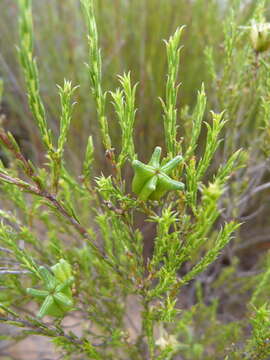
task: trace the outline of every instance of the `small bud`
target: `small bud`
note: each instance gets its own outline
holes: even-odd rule
[[[270,47],[270,23],[256,23],[254,22],[251,27],[250,37],[251,39],[252,45],[254,49],[257,53],[263,52],[269,49]]]
[[[206,198],[210,199],[214,201],[216,201],[219,199],[223,192],[223,190],[220,186],[218,182],[214,182],[209,184],[208,187],[204,187],[203,193],[203,197]]]
[[[165,350],[168,347],[173,348],[171,349],[176,349],[179,344],[175,335],[169,335],[164,329],[162,332],[163,334],[156,340],[156,344],[161,350]]]

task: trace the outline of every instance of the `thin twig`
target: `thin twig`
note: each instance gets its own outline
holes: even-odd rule
[[[12,250],[6,248],[0,247],[0,251],[10,254],[14,253],[12,252],[14,251],[10,251]]]
[[[256,194],[262,191],[270,188],[270,182],[263,184],[258,186],[252,190],[251,191],[249,194],[244,197],[239,201],[238,205],[240,205],[247,201]]]
[[[9,274],[26,274],[31,273],[30,271],[26,270],[10,270],[6,269],[8,270],[0,270],[0,274],[4,274],[2,275]]]

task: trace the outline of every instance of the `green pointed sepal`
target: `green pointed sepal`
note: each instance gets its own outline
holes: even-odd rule
[[[55,276],[57,280],[61,281],[59,282],[64,282],[70,278],[72,277],[72,271],[71,266],[66,260],[62,259],[60,259],[58,263],[51,267],[51,269]]]
[[[154,192],[150,195],[149,199],[152,200],[158,200],[162,197],[169,191],[177,190],[179,191],[183,191],[185,186],[182,182],[176,181],[172,179],[164,173],[158,175],[158,184]]]
[[[135,173],[132,183],[132,191],[137,194],[141,191],[143,187],[147,182],[149,180],[155,175],[155,173],[152,167],[147,165],[143,163],[138,160],[134,160],[132,163]]]

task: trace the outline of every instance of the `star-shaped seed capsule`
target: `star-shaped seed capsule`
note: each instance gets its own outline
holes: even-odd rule
[[[161,149],[160,147],[156,147],[148,164],[144,164],[138,160],[134,160],[132,164],[135,173],[132,184],[132,191],[138,195],[139,199],[144,200],[144,201],[148,199],[153,200],[159,200],[167,191],[176,190],[184,190],[184,185],[182,182],[176,181],[170,178],[169,175],[172,171],[183,159],[180,155],[177,156],[165,164],[161,166],[160,163]]]
[[[40,309],[37,316],[41,318],[47,315],[58,317],[62,317],[68,311],[72,308],[73,304],[71,286],[74,280],[74,279],[71,275],[71,271],[70,266],[65,260],[61,259],[60,262],[55,265],[51,268],[54,274],[51,273],[48,269],[43,266],[39,266],[39,273],[42,279],[44,284],[45,290],[40,290],[29,288],[27,289],[27,293],[31,295],[40,299],[44,299]]]

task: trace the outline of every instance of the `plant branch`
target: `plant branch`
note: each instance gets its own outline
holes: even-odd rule
[[[87,231],[74,217],[70,215],[63,205],[57,200],[55,196],[48,192],[30,184],[22,180],[8,175],[0,171],[0,178],[4,181],[17,186],[23,190],[29,192],[45,199],[60,213],[75,229],[84,239],[88,240],[88,242],[95,254],[99,259],[103,261],[115,271],[118,275],[123,276],[122,272],[118,269],[116,269],[114,265],[107,256],[102,249],[101,249],[91,240]]]

